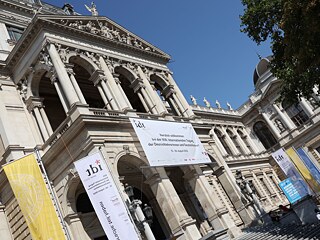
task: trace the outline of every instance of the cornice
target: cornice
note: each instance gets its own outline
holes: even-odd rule
[[[29,48],[36,37],[42,30],[56,34],[60,32],[63,37],[67,35],[71,37],[76,36],[75,39],[84,39],[98,45],[102,44],[114,49],[118,49],[124,51],[129,51],[147,57],[157,58],[163,62],[167,62],[170,60],[170,56],[139,37],[130,32],[106,17],[83,16],[65,15],[36,15],[32,20],[28,27],[8,57],[6,62],[7,64],[7,68],[11,69],[16,64],[18,60],[27,50]],[[75,22],[92,22],[96,24],[100,23],[104,23],[109,25],[113,28],[121,30],[121,34],[126,34],[140,41],[144,47],[152,49],[152,50],[141,49],[135,46],[99,35],[94,33],[78,29],[69,25]]]

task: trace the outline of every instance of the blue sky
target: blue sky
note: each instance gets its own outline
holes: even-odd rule
[[[214,106],[217,99],[223,108],[227,108],[226,103],[229,102],[233,108],[237,108],[246,101],[254,89],[252,77],[254,69],[259,60],[257,54],[264,57],[272,54],[268,43],[258,46],[248,38],[245,34],[240,32],[240,23],[239,16],[244,11],[240,0],[140,0],[95,0],[99,15],[106,16],[144,39],[169,54],[173,58],[168,66],[174,74],[174,78],[190,103],[190,94],[195,97],[199,105],[204,105],[203,100],[204,96]],[[85,15],[90,15],[83,4],[91,5],[91,0],[46,0],[45,2],[61,7],[67,2],[74,6],[76,11]]]

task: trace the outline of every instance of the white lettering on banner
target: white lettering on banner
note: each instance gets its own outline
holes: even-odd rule
[[[110,240],[140,240],[128,215],[123,201],[112,177],[101,154],[99,152],[94,154],[79,160],[74,163],[84,187],[87,193],[96,213],[105,233]]]
[[[138,137],[140,142],[149,162],[150,166],[185,165],[189,164],[210,163],[210,160],[207,153],[190,123],[182,123],[150,120],[130,118],[131,123]]]

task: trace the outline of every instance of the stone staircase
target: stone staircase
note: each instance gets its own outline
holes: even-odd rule
[[[272,224],[252,227],[246,228],[242,230],[244,234],[241,236],[234,239],[239,240],[295,240],[316,240],[320,239],[320,222],[318,223],[309,224],[301,225],[291,224],[287,225],[277,224]]]

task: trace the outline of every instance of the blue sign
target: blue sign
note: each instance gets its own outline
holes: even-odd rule
[[[286,196],[290,203],[293,203],[301,199],[302,198],[301,196],[294,185],[291,179],[292,178],[289,178],[279,183],[279,185],[282,190]]]

